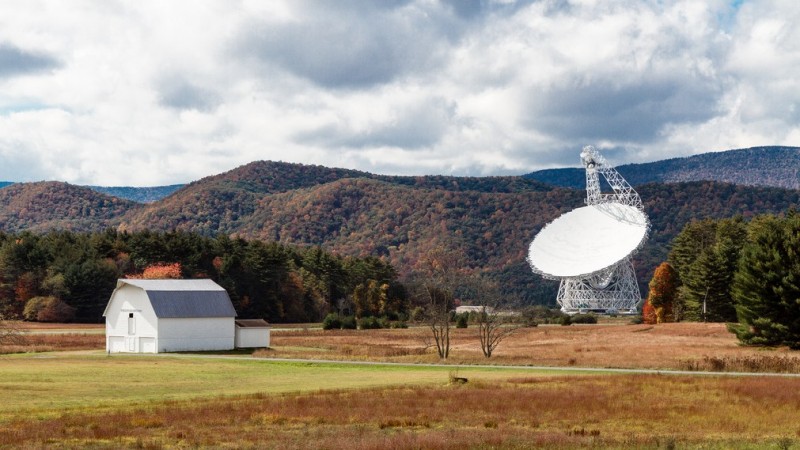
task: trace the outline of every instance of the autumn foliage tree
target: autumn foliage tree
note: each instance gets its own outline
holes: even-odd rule
[[[642,318],[644,323],[649,324],[656,324],[657,322],[656,312],[655,309],[648,299],[644,303],[642,310]]]
[[[147,266],[139,276],[131,276],[131,278],[152,279],[178,279],[182,278],[182,268],[180,263],[173,263],[167,264],[160,263]]]
[[[222,234],[212,237],[180,231],[160,233],[150,231],[122,232],[110,229],[99,233],[77,233],[63,230],[40,234],[25,232],[17,234],[0,234],[0,313],[7,318],[32,320],[94,322],[102,320],[102,313],[119,279],[129,277],[152,279],[186,278],[210,278],[226,289],[239,315],[243,317],[263,318],[273,322],[308,322],[322,319],[341,300],[351,299],[358,286],[370,313],[397,317],[408,310],[408,295],[395,270],[387,260],[374,257],[342,257],[317,247],[305,248],[270,242],[233,238]]]
[[[655,317],[655,323],[673,322],[676,319],[674,313],[678,294],[679,280],[677,272],[668,262],[664,262],[657,267],[649,284],[649,292],[647,302],[653,309]]]

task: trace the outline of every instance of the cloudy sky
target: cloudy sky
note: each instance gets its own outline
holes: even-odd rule
[[[482,175],[520,174],[543,168],[577,165],[580,148],[588,143],[604,149],[609,161],[619,164],[761,145],[800,145],[800,7],[795,0],[636,1],[632,0],[461,0],[198,1],[58,1],[13,0],[0,2],[0,181],[59,180],[77,184],[146,186],[187,182],[256,160],[276,160],[359,169],[375,173]]]

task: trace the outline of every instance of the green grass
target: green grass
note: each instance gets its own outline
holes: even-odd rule
[[[98,352],[91,354],[52,353],[33,355],[0,356],[0,422],[21,414],[36,414],[47,416],[66,410],[86,408],[116,408],[163,401],[257,393],[273,394],[338,389],[348,389],[432,383],[446,384],[451,368],[412,366],[380,366],[337,364],[319,364],[241,359],[210,358],[183,356],[107,355]],[[507,369],[471,369],[459,369],[459,376],[480,380],[499,379],[529,374],[533,372]]]
[[[287,448],[529,448],[535,446],[550,448],[600,447],[621,448],[669,448],[671,442],[682,448],[780,448],[781,441],[794,446],[800,438],[797,417],[800,406],[800,380],[792,378],[610,374],[504,368],[452,367],[276,362],[238,356],[190,355],[108,355],[95,351],[0,356],[0,447],[112,448],[173,447]],[[448,384],[450,374],[470,379],[468,385]]]

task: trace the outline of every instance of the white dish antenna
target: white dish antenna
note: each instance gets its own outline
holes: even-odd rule
[[[586,170],[587,186],[587,205],[564,214],[543,228],[530,245],[528,261],[533,271],[547,278],[561,280],[557,301],[564,312],[573,314],[579,312],[607,312],[636,313],[641,296],[630,258],[643,244],[647,237],[650,225],[638,194],[600,154],[594,147],[586,146],[581,153],[581,159]],[[613,193],[602,193],[599,178],[601,174],[613,189]]]

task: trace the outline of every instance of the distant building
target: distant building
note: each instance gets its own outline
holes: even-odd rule
[[[106,350],[111,353],[151,353],[188,351],[232,350],[236,343],[235,310],[225,289],[208,279],[183,280],[163,280],[119,279],[103,315],[106,319]],[[242,342],[256,342],[247,332]],[[265,347],[269,345],[268,327]],[[263,336],[259,342],[263,343]]]
[[[457,314],[468,313],[472,312],[477,313],[484,311],[490,314],[494,312],[494,308],[489,306],[478,306],[465,305],[456,307],[455,311]]]

